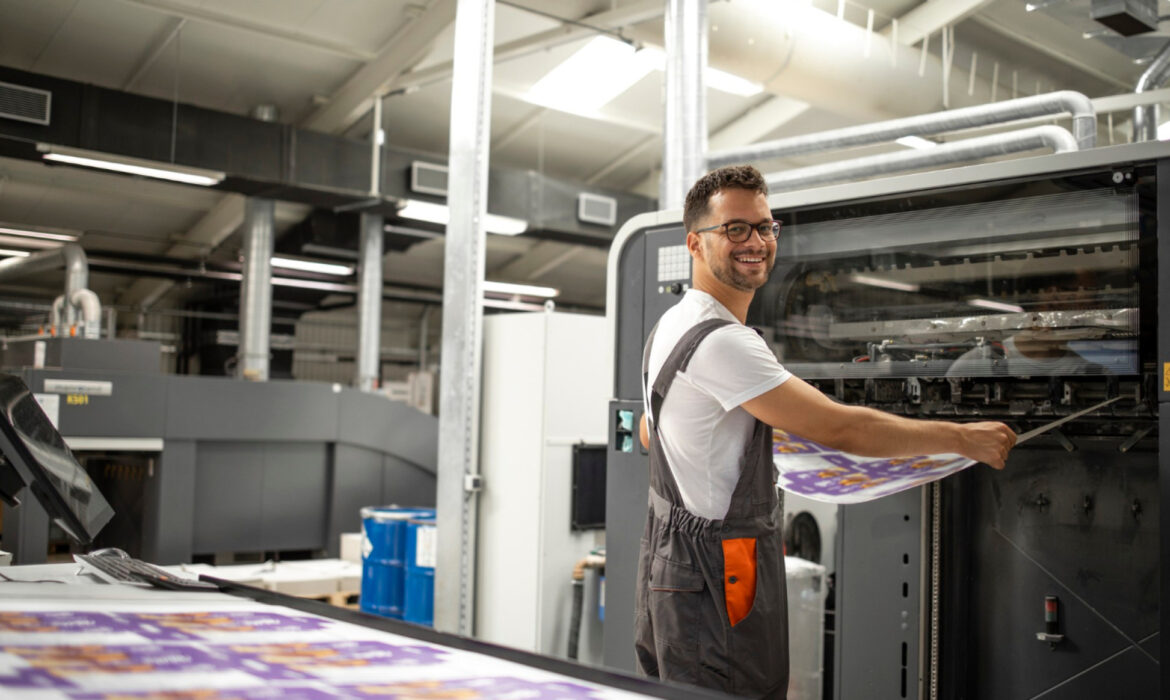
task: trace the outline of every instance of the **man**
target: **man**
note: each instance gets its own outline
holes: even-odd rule
[[[693,261],[692,287],[678,304],[663,315],[647,343],[644,367],[647,411],[641,422],[642,443],[650,448],[650,510],[641,546],[635,610],[635,644],[639,669],[647,675],[696,684],[750,697],[785,698],[788,678],[788,631],[780,513],[771,454],[772,426],[860,456],[886,457],[953,452],[1002,469],[1016,436],[1005,424],[990,422],[963,424],[910,420],[866,408],[839,405],[784,369],[761,338],[743,323],[755,291],[766,282],[774,262],[779,223],[772,220],[764,178],[751,166],[734,166],[707,173],[688,193],[685,205],[686,244]]]

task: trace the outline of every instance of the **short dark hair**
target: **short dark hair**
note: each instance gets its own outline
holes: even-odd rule
[[[683,223],[688,232],[696,230],[700,222],[709,212],[709,200],[716,192],[726,189],[739,189],[753,191],[766,196],[768,192],[767,184],[762,174],[751,165],[737,165],[724,167],[708,172],[695,183],[687,194],[685,202]]]

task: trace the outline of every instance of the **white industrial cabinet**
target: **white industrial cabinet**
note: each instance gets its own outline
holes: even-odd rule
[[[604,542],[602,531],[571,532],[572,456],[574,443],[605,443],[608,400],[612,391],[611,348],[605,347],[606,330],[604,317],[548,312],[488,316],[484,321],[483,383],[481,417],[481,469],[484,481],[479,510],[476,636],[487,641],[563,657],[567,653],[572,597],[571,575],[575,563]],[[579,660],[594,663],[601,662],[601,631],[598,616],[598,571],[589,571],[586,577]]]

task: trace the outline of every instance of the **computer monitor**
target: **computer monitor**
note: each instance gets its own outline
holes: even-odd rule
[[[16,494],[26,485],[53,520],[73,539],[81,545],[89,544],[113,516],[113,510],[84,469],[78,462],[25,383],[16,376],[0,373],[0,471],[0,496],[10,507],[20,504]]]

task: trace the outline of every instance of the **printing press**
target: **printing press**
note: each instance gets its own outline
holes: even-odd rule
[[[1154,697],[1170,684],[1162,668],[1165,579],[1158,576],[1170,531],[1158,505],[1170,486],[1170,447],[1159,404],[1170,397],[1170,322],[1157,318],[1159,295],[1170,295],[1170,275],[1160,270],[1157,258],[1170,259],[1170,146],[1141,144],[1019,160],[771,195],[772,215],[784,224],[770,281],[758,291],[746,321],[759,329],[785,367],[839,401],[917,418],[1004,421],[1020,434],[1116,397],[1111,404],[1049,431],[1013,451],[1002,473],[981,465],[936,483],[864,504],[836,507],[832,584],[825,634],[824,698]],[[609,310],[617,350],[608,481],[606,664],[629,666],[630,629],[607,622],[630,619],[638,534],[645,517],[646,455],[624,435],[623,420],[641,413],[641,344],[658,318],[688,287],[691,268],[679,211],[643,215],[626,224],[611,250]],[[820,643],[817,636],[793,629],[791,645]],[[800,553],[789,532],[789,554]]]

